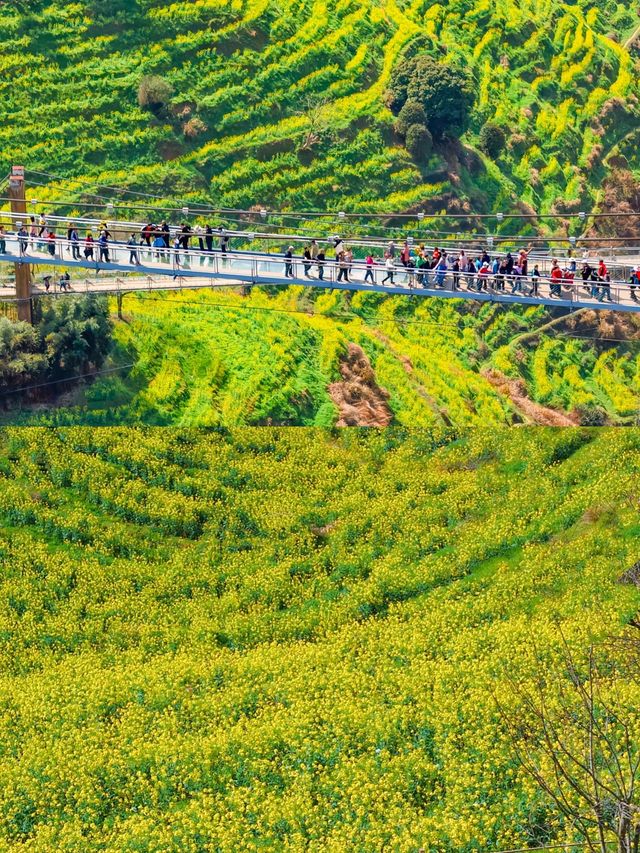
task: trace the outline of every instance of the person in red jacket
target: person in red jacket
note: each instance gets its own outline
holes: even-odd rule
[[[598,269],[598,278],[601,283],[600,295],[596,298],[601,302],[606,298],[610,302],[614,301],[611,299],[610,276],[603,259],[600,259]]]
[[[550,276],[551,281],[550,290],[550,296],[556,296],[561,297],[561,293],[562,281],[564,277],[564,274],[558,263],[557,259],[552,259],[552,266]]]

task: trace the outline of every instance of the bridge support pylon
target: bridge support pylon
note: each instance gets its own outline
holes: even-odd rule
[[[15,276],[18,319],[32,324],[31,279],[31,270],[28,262],[15,262]],[[24,166],[13,166],[9,181],[9,197],[12,214],[26,226],[26,218],[27,210],[25,197],[24,174]]]

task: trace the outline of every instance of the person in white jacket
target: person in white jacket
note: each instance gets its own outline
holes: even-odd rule
[[[387,253],[385,264],[386,274],[381,283],[384,284],[388,281],[393,285],[394,283],[394,276],[395,268],[394,259]]]

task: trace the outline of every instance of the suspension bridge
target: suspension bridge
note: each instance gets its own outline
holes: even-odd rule
[[[18,303],[18,315],[30,320],[32,297],[53,297],[69,293],[123,294],[144,290],[171,290],[265,285],[280,286],[296,285],[319,288],[379,293],[559,307],[570,310],[588,308],[640,313],[640,303],[629,277],[640,257],[628,252],[619,260],[609,254],[610,282],[583,282],[578,272],[554,281],[550,280],[551,254],[548,249],[531,251],[529,258],[529,276],[479,275],[477,271],[463,272],[409,269],[397,262],[391,271],[381,257],[389,242],[380,238],[356,238],[347,242],[361,254],[377,255],[377,262],[370,268],[360,259],[349,263],[347,268],[334,259],[334,235],[318,237],[315,244],[327,252],[324,262],[301,258],[301,244],[308,245],[311,237],[295,234],[277,235],[253,231],[217,229],[206,243],[202,229],[187,236],[187,245],[171,246],[180,229],[169,228],[163,246],[146,245],[143,231],[147,222],[111,218],[107,223],[92,216],[72,216],[73,227],[97,234],[105,223],[110,237],[102,247],[96,239],[87,252],[87,240],[58,237],[56,231],[68,232],[70,217],[47,214],[43,230],[27,212],[23,172],[16,166],[10,180],[11,213],[0,213],[0,224],[7,223],[0,241],[0,265],[13,265],[15,281],[0,282],[0,300]],[[479,240],[458,243],[455,253],[463,248],[471,258],[479,253]],[[584,250],[591,266],[597,265],[599,247]],[[494,258],[505,254],[505,249],[494,251],[491,237],[485,244]],[[535,283],[530,274],[535,262],[541,274]],[[284,256],[284,247],[288,244],[295,248],[290,259]],[[185,219],[190,211],[182,209]]]

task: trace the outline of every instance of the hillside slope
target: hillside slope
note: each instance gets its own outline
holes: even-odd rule
[[[555,0],[502,0],[498,3],[457,0],[431,5],[403,0],[201,0],[197,3],[148,0],[75,0],[2,4],[3,53],[0,63],[0,174],[15,161],[42,172],[38,198],[90,199],[89,190],[100,193],[99,183],[122,185],[172,201],[192,201],[239,208],[264,205],[295,210],[403,210],[453,193],[484,209],[516,208],[524,202],[537,210],[592,209],[604,173],[603,158],[614,152],[627,157],[632,169],[638,169],[637,107],[638,79],[632,34],[638,22],[633,9],[612,0],[586,0],[568,5]],[[406,51],[427,50],[448,62],[461,61],[474,74],[476,101],[466,142],[475,144],[480,127],[490,119],[507,130],[507,146],[496,163],[447,145],[420,169],[392,133],[392,116],[383,104],[392,69]],[[155,115],[137,106],[138,85],[144,75],[161,75],[174,89],[169,111]],[[65,176],[70,181],[49,180],[47,173]]]
[[[0,847],[43,851],[208,850],[436,850],[454,853],[521,847],[573,837],[521,775],[492,699],[511,678],[530,678],[533,646],[551,668],[559,655],[558,622],[575,653],[619,629],[638,609],[638,591],[616,581],[639,558],[637,485],[640,435],[636,430],[604,431],[549,430],[479,431],[471,434],[277,430],[209,431],[67,429],[0,432],[0,688]]]
[[[126,296],[121,321],[114,314],[116,347],[108,374],[57,400],[40,396],[50,389],[10,395],[0,416],[5,423],[46,424],[148,424],[182,426],[299,425],[327,426],[339,422],[360,425],[393,423],[408,426],[501,426],[520,423],[551,425],[635,424],[640,410],[640,375],[637,358],[640,330],[635,319],[606,312],[581,312],[563,317],[543,309],[366,294],[320,293],[295,287],[271,296],[256,288],[249,297],[226,291]],[[349,348],[360,348],[364,361],[355,376],[349,366]],[[368,405],[377,400],[373,414]]]
[[[177,222],[183,204],[285,211],[268,217],[219,214],[209,221],[232,228],[255,222],[274,231],[332,234],[340,220],[315,220],[286,211],[428,211],[425,220],[349,220],[339,226],[344,236],[393,228],[401,240],[406,229],[432,243],[456,226],[428,216],[439,211],[537,211],[558,214],[556,220],[463,220],[459,227],[510,233],[579,234],[580,220],[562,220],[565,212],[629,209],[639,174],[637,17],[633,9],[610,0],[565,4],[555,0],[452,1],[434,5],[396,0],[200,0],[196,3],[141,0],[54,0],[0,5],[3,40],[0,70],[0,175],[16,162],[26,165],[29,195],[56,204],[32,208],[71,216],[88,212],[113,217],[106,203],[114,199],[118,216],[168,218]],[[269,298],[257,293],[241,302],[235,295],[194,294],[171,300],[126,298],[127,324],[119,324],[116,364],[136,362],[134,373],[100,383],[53,417],[57,423],[252,424],[332,424],[340,417],[329,388],[340,379],[342,359],[350,343],[363,348],[378,387],[388,392],[391,417],[400,424],[631,423],[640,402],[635,324],[593,316],[560,324],[555,331],[527,337],[554,318],[544,311],[471,309],[436,302],[413,306],[408,300],[313,295],[295,290]],[[427,162],[416,163],[395,130],[385,93],[401,59],[422,52],[470,69],[476,100],[463,138],[439,141]],[[139,83],[158,74],[173,90],[160,110],[138,105]],[[507,144],[492,158],[479,150],[479,133],[488,121],[504,129]],[[586,223],[590,234],[610,232],[616,219]],[[307,316],[314,300],[317,313],[348,315],[346,319]],[[349,398],[367,391],[353,387]]]

